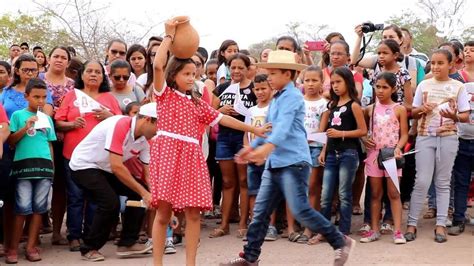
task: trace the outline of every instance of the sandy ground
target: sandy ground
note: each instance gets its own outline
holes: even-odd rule
[[[356,248],[350,261],[347,265],[367,265],[371,264],[386,265],[474,265],[474,226],[468,226],[463,234],[456,237],[450,236],[445,244],[434,243],[433,238],[434,219],[426,220],[421,218],[416,241],[403,245],[394,245],[390,235],[382,236],[381,240],[372,243],[364,244],[358,242],[360,236],[354,234],[351,236],[357,240]],[[262,249],[260,265],[331,265],[333,260],[333,251],[327,243],[312,246],[290,242],[286,239],[279,239],[274,242],[265,242]],[[38,265],[83,265],[87,264],[94,265],[153,265],[151,256],[129,259],[119,259],[115,254],[116,247],[110,242],[101,250],[106,257],[105,261],[96,263],[81,261],[79,253],[71,253],[66,246],[52,247],[50,243],[50,235],[42,235],[42,254],[43,260],[33,264]],[[216,226],[215,220],[206,220],[206,224],[201,233],[201,242],[197,260],[199,265],[218,265],[218,263],[234,257],[242,250],[243,241],[236,237],[236,224],[232,225],[230,235],[215,239],[208,238],[209,231]],[[177,247],[178,253],[171,255],[165,255],[164,265],[185,265],[185,252],[184,247]],[[362,216],[353,216],[352,231],[356,231],[362,223]],[[21,254],[19,258],[19,265],[31,264]],[[469,209],[470,214],[474,214],[474,209]],[[404,222],[406,219],[406,211],[404,211]],[[0,260],[0,265],[4,265],[4,261]]]

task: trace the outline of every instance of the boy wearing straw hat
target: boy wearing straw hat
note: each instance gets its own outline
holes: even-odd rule
[[[340,233],[333,224],[317,211],[310,206],[307,195],[308,186],[307,181],[310,171],[311,158],[307,142],[306,132],[303,124],[305,109],[303,95],[295,86],[293,81],[298,71],[305,69],[306,65],[296,64],[295,54],[287,50],[270,51],[267,63],[258,63],[258,67],[268,69],[268,82],[276,92],[268,110],[267,123],[272,123],[272,131],[266,139],[258,138],[248,147],[243,148],[236,156],[236,162],[241,163],[253,162],[260,165],[266,161],[261,185],[256,200],[253,219],[249,226],[247,234],[248,243],[244,247],[244,251],[235,259],[219,265],[258,265],[258,259],[269,224],[271,214],[284,196],[292,213],[298,221],[313,232],[321,233],[335,250],[334,265],[344,265],[348,258],[355,244],[354,240]]]

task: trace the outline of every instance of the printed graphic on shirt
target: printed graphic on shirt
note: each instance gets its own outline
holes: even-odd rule
[[[335,111],[334,113],[334,117],[332,118],[331,125],[334,126],[341,126],[342,124],[342,119],[340,118],[341,112],[342,111]]]

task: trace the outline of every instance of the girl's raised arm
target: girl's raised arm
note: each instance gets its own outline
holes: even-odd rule
[[[158,93],[162,91],[165,80],[165,76],[164,69],[165,69],[168,57],[168,53],[170,46],[173,42],[177,24],[179,22],[175,20],[168,20],[165,24],[165,31],[166,35],[164,37],[162,42],[157,51],[153,64],[154,78],[153,82],[154,88]]]

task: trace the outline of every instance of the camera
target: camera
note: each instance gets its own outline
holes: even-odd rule
[[[376,31],[383,30],[384,26],[384,24],[374,24],[370,22],[367,22],[362,24],[362,31],[363,33],[367,33]]]

